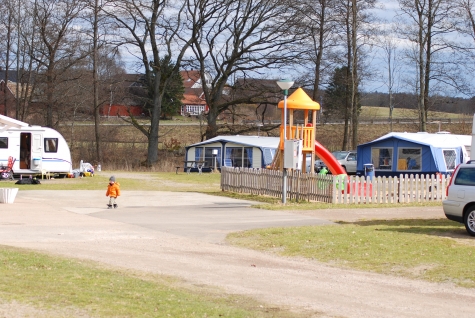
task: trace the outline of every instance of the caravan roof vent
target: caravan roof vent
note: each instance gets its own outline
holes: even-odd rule
[[[436,132],[436,134],[452,134],[450,132],[446,131],[438,131],[440,132]]]

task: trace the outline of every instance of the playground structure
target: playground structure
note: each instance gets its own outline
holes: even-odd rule
[[[311,155],[310,167],[314,167],[315,161],[315,156],[318,156],[326,165],[333,175],[347,174],[345,170],[336,159],[328,150],[315,140],[316,130],[316,123],[317,111],[320,110],[320,104],[312,100],[305,92],[302,88],[299,88],[287,98],[287,103],[284,108],[284,101],[279,101],[278,106],[282,111],[280,131],[280,142],[274,158],[271,165],[273,169],[283,170],[284,166],[283,160],[284,156],[284,140],[302,140],[302,152],[303,156],[302,168],[302,172],[306,173],[306,158],[307,154]],[[296,111],[303,111],[304,115],[303,124],[294,124],[295,114]],[[286,117],[284,111],[288,109],[288,126],[285,122]],[[309,114],[311,110],[311,122],[309,119]],[[284,130],[287,136],[284,139]],[[311,173],[315,172],[311,169]]]

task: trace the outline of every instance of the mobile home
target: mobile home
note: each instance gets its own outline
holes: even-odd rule
[[[66,141],[60,133],[51,128],[31,125],[2,115],[0,115],[0,164],[7,166],[8,158],[11,156],[16,159],[13,169],[15,175],[36,175],[40,174],[44,171],[54,174],[58,174],[64,176],[71,172],[72,168],[70,150]]]

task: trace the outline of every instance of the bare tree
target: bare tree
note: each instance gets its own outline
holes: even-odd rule
[[[126,48],[140,60],[140,66],[145,72],[145,79],[144,83],[148,96],[147,102],[150,107],[150,127],[143,126],[131,115],[131,123],[148,138],[147,166],[152,166],[158,162],[159,125],[163,97],[173,78],[171,75],[178,73],[184,55],[189,46],[189,40],[183,39],[188,36],[192,37],[193,33],[189,33],[183,18],[184,3],[177,1],[172,3],[164,0],[153,0],[146,2],[135,0],[120,0],[105,8],[107,14],[115,20],[115,26],[118,32],[118,45],[127,45]],[[174,68],[170,71],[164,72],[161,63],[168,65],[174,61]]]
[[[418,97],[419,125],[419,131],[426,131],[428,112],[430,108],[430,98],[432,85],[437,82],[461,92],[465,89],[465,83],[462,74],[463,57],[457,56],[462,52],[461,48],[462,44],[454,42],[457,28],[457,21],[454,14],[458,5],[457,2],[449,0],[398,0],[403,14],[407,21],[400,18],[400,33],[415,44],[415,55],[410,52],[417,69],[417,84],[415,89]]]
[[[98,69],[99,39],[99,29],[100,17],[99,15],[102,9],[101,4],[98,0],[94,0],[91,4],[91,8],[93,13],[92,18],[92,27],[93,31],[92,42],[92,58],[93,86],[93,96],[94,100],[93,104],[93,108],[96,145],[96,155],[98,162],[102,162],[101,140],[100,135],[99,128],[100,122],[99,105],[99,92]]]
[[[5,0],[0,3],[2,10],[0,11],[6,14],[3,18],[2,22],[7,32],[2,36],[5,36],[1,42],[6,44],[4,50],[5,54],[3,62],[5,66],[5,80],[8,84],[10,77],[15,83],[10,88],[15,100],[15,104],[11,101],[6,103],[6,114],[24,121],[30,100],[33,98],[32,91],[32,79],[34,78],[35,64],[31,58],[33,45],[32,42],[36,38],[34,22],[34,17],[36,8],[34,2],[23,0]]]
[[[459,0],[460,2],[459,9],[455,12],[457,12],[457,16],[461,19],[458,30],[462,35],[466,35],[470,38],[471,42],[470,48],[466,50],[466,56],[470,56],[472,61],[475,61],[475,5],[475,1],[471,0]],[[472,73],[474,68],[472,63]],[[474,88],[472,87],[472,93]]]
[[[0,3],[1,21],[2,29],[6,30],[6,34],[3,34],[1,42],[6,44],[3,49],[4,55],[1,56],[2,61],[5,66],[5,73],[3,91],[3,95],[4,115],[8,116],[9,112],[9,108],[10,100],[8,92],[8,85],[11,62],[12,46],[13,39],[12,34],[15,27],[14,22],[13,3],[10,1],[3,1]]]
[[[95,144],[96,156],[97,162],[103,162],[101,135],[100,132],[100,106],[104,103],[104,99],[100,97],[101,87],[107,79],[111,80],[109,76],[101,76],[101,68],[107,67],[109,63],[105,57],[114,61],[120,57],[115,48],[107,45],[106,39],[109,34],[108,29],[110,25],[106,15],[102,9],[110,2],[99,0],[88,0],[87,5],[88,10],[84,18],[92,28],[86,30],[86,34],[89,38],[90,46],[90,57],[92,68],[92,93],[93,99],[92,104],[92,111],[94,119]]]
[[[460,5],[459,9],[460,17],[465,20],[465,24],[461,26],[461,31],[464,33],[469,35],[475,43],[475,2],[472,0],[460,0]]]
[[[373,31],[370,25],[372,21],[372,17],[369,10],[374,6],[375,0],[340,0],[338,7],[342,18],[341,22],[342,30],[341,35],[344,37],[346,46],[346,65],[348,84],[347,107],[345,115],[344,137],[342,147],[344,149],[355,148],[358,144],[358,121],[360,109],[361,108],[359,90],[362,77],[360,73],[364,65],[363,60],[365,56],[365,47],[369,45],[369,39],[372,35]]]
[[[259,1],[247,0],[232,1],[222,0],[189,0],[188,11],[191,18],[193,27],[197,33],[192,46],[194,57],[190,63],[200,70],[204,94],[209,110],[207,117],[208,126],[206,132],[206,139],[214,137],[218,134],[217,118],[219,114],[231,106],[245,102],[257,102],[252,98],[262,98],[252,92],[238,100],[231,98],[232,94],[226,94],[225,89],[229,84],[233,90],[233,78],[253,78],[260,77],[271,69],[291,64],[293,58],[299,57],[289,44],[297,44],[300,34],[291,31],[292,26],[288,21],[293,21],[291,17],[294,13],[284,1],[276,0],[263,0]]]
[[[331,49],[337,46],[337,37],[334,35],[336,31],[337,23],[339,17],[335,8],[336,1],[330,0],[304,0],[296,3],[296,9],[299,17],[298,22],[299,27],[303,30],[305,37],[302,41],[303,56],[304,60],[304,65],[311,65],[313,72],[312,74],[305,74],[306,79],[310,79],[313,90],[312,99],[318,102],[319,98],[319,90],[322,76],[328,66],[332,65],[333,58]]]
[[[384,82],[387,87],[388,91],[389,120],[390,124],[390,131],[394,130],[393,129],[393,112],[395,105],[394,101],[394,97],[395,89],[397,91],[399,74],[401,69],[398,56],[399,52],[397,42],[393,35],[389,32],[385,32],[377,42],[376,45],[382,49],[383,53],[383,57],[385,64],[385,69],[386,73]]]
[[[44,101],[46,108],[46,126],[50,127],[54,127],[55,123],[54,118],[54,113],[59,105],[61,98],[56,93],[56,86],[57,86],[62,74],[88,55],[87,49],[85,52],[80,32],[72,25],[77,20],[85,7],[85,3],[80,1],[58,0],[36,0],[36,15],[35,20],[38,31],[38,42],[33,43],[33,57],[40,66],[44,81]],[[61,79],[71,80],[67,75]],[[56,123],[61,119],[56,116]]]

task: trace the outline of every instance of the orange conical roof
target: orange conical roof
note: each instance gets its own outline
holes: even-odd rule
[[[287,98],[287,108],[290,109],[298,109],[315,110],[319,110],[320,108],[320,104],[314,101],[307,95],[303,89],[299,87],[298,89]],[[278,108],[284,108],[284,102],[283,100],[278,103]]]

